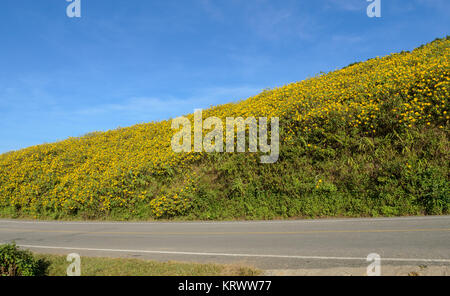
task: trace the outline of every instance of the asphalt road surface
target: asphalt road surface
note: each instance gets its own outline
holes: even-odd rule
[[[19,246],[41,253],[65,254],[78,253],[83,256],[128,257],[166,261],[233,263],[246,264],[265,269],[287,269],[367,266],[366,258],[371,253],[378,253],[381,257],[382,263],[400,265],[441,265],[450,266],[450,216],[358,219],[293,220],[287,221],[227,222],[138,223],[92,222],[55,222],[12,220],[0,220],[0,243],[15,241]]]

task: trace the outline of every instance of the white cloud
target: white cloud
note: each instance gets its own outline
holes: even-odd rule
[[[367,4],[366,0],[327,0],[327,8],[337,9],[347,11],[364,11],[368,4]]]
[[[440,9],[446,9],[448,14],[450,8],[450,4],[448,0],[416,0],[418,3],[424,5]]]
[[[296,2],[292,2],[284,3],[283,8],[275,7],[272,2],[261,1],[256,5],[251,5],[248,2],[246,9],[248,17],[247,16],[247,21],[251,29],[262,38],[268,40],[277,41],[288,38],[297,38],[302,40],[306,40],[310,38],[317,25],[312,17],[305,13],[303,13]]]
[[[347,43],[358,43],[364,40],[364,38],[360,36],[348,35],[334,35],[333,34],[332,39],[333,42],[349,44]]]
[[[92,116],[107,116],[112,114],[124,118],[131,117],[136,119],[149,121],[154,119],[158,120],[162,118],[166,118],[184,115],[192,112],[197,108],[207,108],[212,105],[222,104],[247,98],[260,92],[263,88],[247,86],[240,86],[236,87],[223,87],[207,88],[195,91],[193,95],[185,98],[178,98],[170,96],[165,98],[149,97],[138,97],[127,99],[122,102],[118,103],[103,104],[76,110],[72,113],[75,115],[91,117]]]
[[[217,21],[224,21],[225,19],[224,15],[223,14],[219,8],[210,0],[198,0],[198,2],[201,8],[206,12],[209,17]]]

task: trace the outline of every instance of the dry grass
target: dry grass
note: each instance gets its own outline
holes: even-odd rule
[[[166,262],[159,262],[139,259],[117,258],[89,257],[81,257],[81,272],[82,276],[253,276],[260,275],[262,272],[254,268],[240,265],[201,264],[196,263]],[[65,256],[55,255],[41,255],[35,255],[39,259],[44,259],[49,263],[48,276],[65,276],[67,267],[70,265]]]

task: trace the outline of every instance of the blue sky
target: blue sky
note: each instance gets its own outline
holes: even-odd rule
[[[51,142],[93,131],[105,130],[164,119],[190,113],[195,109],[242,99],[258,93],[263,89],[276,87],[348,65],[353,62],[413,48],[449,34],[450,22],[450,0],[382,0],[382,18],[368,18],[365,10],[370,3],[365,0],[241,0],[82,0],[82,18],[67,18],[65,9],[69,3],[64,0],[1,0],[0,5],[0,153],[46,142]]]

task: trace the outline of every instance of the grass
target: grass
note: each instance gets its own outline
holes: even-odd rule
[[[261,271],[250,267],[235,265],[205,264],[172,262],[160,262],[137,259],[117,258],[91,257],[81,257],[81,275],[84,276],[253,276],[260,275]],[[66,270],[70,263],[66,261],[66,256],[43,254],[34,254],[36,259],[44,261],[48,263],[47,276],[66,276]]]

